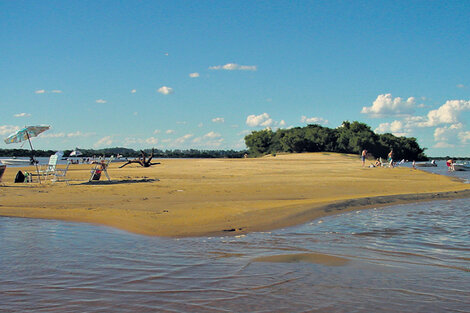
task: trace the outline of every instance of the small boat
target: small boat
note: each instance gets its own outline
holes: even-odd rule
[[[417,167],[437,167],[437,163],[433,160],[430,162],[416,162],[415,165]]]
[[[25,166],[27,166],[33,164],[30,159],[22,159],[12,158],[10,159],[0,159],[0,162],[7,165]]]
[[[453,165],[454,171],[470,171],[470,165],[466,163],[454,163]]]

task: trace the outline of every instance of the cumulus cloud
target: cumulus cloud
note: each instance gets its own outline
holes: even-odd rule
[[[257,70],[257,66],[253,65],[241,65],[234,63],[229,63],[224,65],[210,66],[209,69],[212,70],[226,70],[230,71],[234,70],[249,71],[255,71]]]
[[[41,136],[43,138],[62,138],[66,137],[66,134],[62,132],[60,133],[43,133],[38,136]]]
[[[416,102],[414,97],[409,97],[406,101],[399,97],[393,98],[391,94],[380,94],[376,99],[370,107],[363,107],[360,113],[367,114],[372,117],[380,117],[401,115],[405,115],[410,114],[414,112],[414,107]]]
[[[325,119],[320,117],[313,117],[307,118],[306,116],[302,116],[300,121],[303,123],[312,124],[327,124],[328,122],[329,121]]]
[[[32,115],[28,113],[17,113],[19,114],[14,114],[14,117],[29,117]]]
[[[66,136],[70,138],[73,137],[87,137],[95,135],[97,133],[91,132],[87,133],[83,133],[79,131],[75,131],[77,132],[72,132],[67,134]]]
[[[50,92],[55,93],[62,93],[62,90],[53,90]]]
[[[164,95],[168,95],[173,93],[174,92],[172,88],[171,87],[163,86],[161,87],[157,90],[157,91],[162,94]]]
[[[450,126],[438,127],[434,130],[434,140],[438,142],[456,142],[459,134],[463,128],[463,124],[462,123],[459,123],[451,125]]]
[[[246,120],[246,124],[249,126],[254,127],[270,127],[274,122],[267,113],[262,113],[264,114],[256,115],[249,115]]]
[[[109,146],[111,145],[113,141],[111,136],[105,136],[96,142],[93,146],[96,148],[98,147]]]
[[[38,94],[43,94],[47,91],[43,89],[39,89],[41,90],[36,90],[35,93]]]
[[[427,127],[436,126],[442,124],[454,124],[459,122],[461,112],[465,111],[470,110],[470,101],[460,100],[449,100],[436,110],[431,110],[427,115],[427,119],[421,122],[417,123],[417,127]]]
[[[175,133],[175,131],[170,129],[169,129],[164,132],[167,134],[171,134]]]
[[[210,147],[218,147],[222,144],[224,140],[221,136],[221,134],[212,131],[200,137],[194,138],[192,142],[199,145],[199,146]]]
[[[193,134],[187,134],[174,140],[174,143],[177,144],[182,144],[186,142],[186,141],[194,136]]]
[[[396,136],[408,136],[411,130],[407,128],[406,124],[405,122],[396,120],[390,123],[381,123],[374,131],[377,133],[391,133],[395,135]]]
[[[132,89],[131,92],[133,94],[137,92],[137,90],[136,89]]]
[[[148,144],[154,145],[158,144],[159,141],[158,138],[152,137],[148,137],[150,138],[145,139],[145,142]]]
[[[470,143],[470,131],[463,131],[458,134],[458,137],[463,144],[465,144]]]
[[[455,146],[455,145],[447,143],[448,142],[440,142],[436,143],[433,147],[434,148],[454,148]]]
[[[153,133],[155,134],[159,134],[161,131],[157,129],[155,129]]]
[[[217,117],[215,118],[214,119],[213,117],[212,122],[217,123],[224,123],[225,121],[223,117]]]
[[[197,78],[201,75],[199,73],[195,72],[194,73],[190,73],[189,76],[191,78]]]
[[[459,84],[458,83],[457,88],[465,88],[465,85],[461,84]]]
[[[19,130],[20,128],[18,126],[8,125],[0,125],[0,135],[9,135]]]
[[[98,99],[94,102],[101,104],[103,104],[107,103],[107,101],[103,99]]]

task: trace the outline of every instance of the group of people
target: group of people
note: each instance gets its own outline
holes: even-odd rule
[[[392,168],[394,167],[393,154],[393,150],[392,148],[388,155],[387,159],[387,163],[388,163],[390,168]],[[365,148],[362,152],[361,156],[362,162],[362,166],[364,167],[365,165],[368,152]],[[375,162],[371,164],[370,168],[371,167],[379,167],[384,166],[384,165],[380,158],[377,158]]]

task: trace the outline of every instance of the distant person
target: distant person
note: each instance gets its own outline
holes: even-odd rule
[[[361,157],[362,161],[362,165],[363,167],[365,166],[365,162],[367,154],[367,150],[365,148],[362,152]]]
[[[415,169],[416,169],[416,163],[414,159],[412,163],[412,168]]]
[[[393,168],[393,150],[392,148],[390,152],[389,152],[387,161],[389,162],[389,167]]]
[[[448,171],[454,171],[454,163],[453,159],[450,159],[446,161],[446,164],[448,168]]]

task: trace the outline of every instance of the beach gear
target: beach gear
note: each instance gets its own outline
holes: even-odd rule
[[[6,167],[6,165],[0,164],[0,182],[2,181],[2,177],[5,171]]]
[[[15,182],[16,183],[21,183],[25,182],[25,176],[22,171],[18,171],[15,177],[14,183]]]
[[[99,180],[101,176],[101,174],[103,171],[109,181],[111,181],[107,171],[107,169],[114,158],[112,155],[107,161],[103,159],[103,160],[100,161],[95,163],[91,171],[91,176],[90,174],[89,182],[93,180]]]
[[[28,140],[32,153],[32,160],[35,164],[39,180],[40,184],[41,183],[39,170],[37,163],[38,162],[34,162],[34,151],[31,142],[30,138],[38,136],[38,135],[47,130],[51,127],[47,125],[39,125],[37,126],[26,126],[22,129],[19,130],[5,138],[4,141],[6,144],[17,143],[27,140]]]

